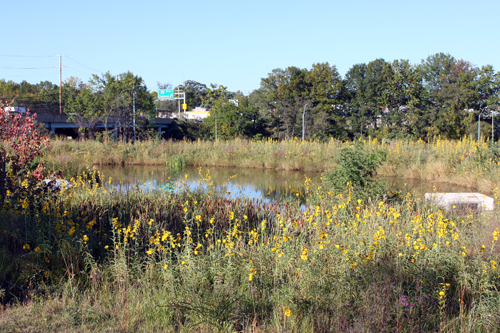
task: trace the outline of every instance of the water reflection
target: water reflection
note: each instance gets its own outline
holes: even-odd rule
[[[181,172],[173,172],[164,167],[152,166],[103,166],[99,168],[106,182],[111,176],[111,186],[120,191],[126,191],[136,188],[147,191],[155,189],[170,189],[169,184],[175,184],[178,188],[182,183],[191,188],[196,188],[205,183],[203,179],[208,179],[208,175],[216,187],[226,192],[232,197],[245,197],[253,199],[266,199],[266,201],[277,201],[286,197],[290,197],[298,192],[304,192],[303,184],[306,176],[298,172],[286,172],[282,171],[238,168],[205,168],[187,167]],[[306,175],[316,181],[320,180],[320,174],[309,174]]]
[[[393,192],[400,190],[404,193],[410,192],[411,193],[416,193],[421,196],[426,193],[439,192],[449,193],[462,192],[477,192],[476,188],[469,187],[447,183],[415,179],[406,179],[394,177],[387,177],[386,180],[389,190]]]
[[[170,184],[179,184],[184,183],[191,188],[197,188],[208,174],[216,187],[225,191],[231,197],[246,197],[252,199],[261,199],[274,202],[295,196],[303,197],[305,176],[311,179],[313,183],[321,183],[321,173],[307,173],[292,171],[283,171],[242,168],[205,168],[187,167],[181,172],[173,172],[164,167],[154,166],[102,166],[100,169],[106,180],[112,176],[112,186],[120,191],[127,191],[136,187],[145,191],[157,189],[171,190]],[[427,192],[474,192],[476,189],[451,184],[417,180],[413,179],[387,178],[387,184],[392,192],[399,191],[415,193],[420,196]]]

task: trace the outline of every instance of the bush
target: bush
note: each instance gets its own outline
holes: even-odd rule
[[[40,181],[45,175],[46,171],[42,164],[37,162],[37,158],[40,153],[40,149],[48,145],[48,139],[44,136],[40,136],[34,126],[36,114],[30,115],[28,110],[25,117],[20,114],[12,116],[7,109],[13,101],[5,103],[0,99],[0,205],[3,204],[8,194],[12,196],[13,201],[23,201],[38,185]]]
[[[325,177],[325,183],[337,192],[345,192],[350,189],[353,195],[356,199],[369,197],[374,198],[381,196],[384,192],[384,184],[378,177],[374,178],[377,168],[385,158],[385,152],[381,150],[372,153],[368,153],[360,141],[356,141],[354,147],[350,148],[344,148],[340,151],[340,155],[338,159],[339,167]]]

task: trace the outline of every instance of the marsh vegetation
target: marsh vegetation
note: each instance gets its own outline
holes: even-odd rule
[[[46,167],[72,177],[72,189],[60,192],[41,191],[35,183],[20,183],[19,190],[7,193],[0,215],[2,300],[3,304],[0,326],[5,331],[100,331],[297,332],[392,331],[401,332],[442,331],[494,331],[499,329],[500,284],[498,240],[500,223],[497,211],[461,214],[441,210],[410,192],[387,198],[349,180],[349,172],[337,173],[346,183],[346,187],[331,186],[339,179],[331,172],[342,164],[340,151],[358,146],[368,155],[352,155],[354,159],[365,158],[376,152],[381,158],[371,165],[378,175],[406,174],[417,178],[446,180],[489,188],[497,200],[498,161],[495,146],[465,139],[461,141],[436,141],[432,143],[370,140],[352,143],[226,141],[216,144],[208,142],[145,142],[134,144],[54,141],[41,158]],[[105,185],[114,180],[101,175],[98,164],[162,164],[166,169],[172,155],[181,165],[231,165],[323,172],[326,177],[304,178],[299,191],[279,204],[244,198],[228,198],[214,183],[208,167],[201,167],[197,188],[178,182],[176,192],[159,190],[119,192]]]

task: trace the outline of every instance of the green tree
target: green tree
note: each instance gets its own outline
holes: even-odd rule
[[[233,138],[240,133],[241,129],[237,126],[240,124],[241,115],[237,107],[226,98],[227,93],[227,87],[215,84],[210,84],[210,88],[207,88],[202,104],[210,109],[210,115],[206,118],[205,123],[208,128],[211,128],[211,132],[216,140],[221,139],[228,139]]]
[[[193,80],[188,80],[183,83],[186,95],[186,103],[190,109],[191,108],[201,106],[203,103],[203,99],[207,92],[207,87],[206,85]]]
[[[366,89],[366,80],[365,80],[367,68],[366,64],[356,64],[348,70],[345,76],[344,85],[344,97],[346,102],[345,111],[349,121],[350,129],[353,133],[359,134],[361,136],[366,133],[365,127],[368,120],[368,108],[364,100],[364,93]]]
[[[154,97],[147,89],[142,78],[134,75],[130,72],[123,73],[115,77],[108,72],[100,76],[93,75],[88,85],[81,85],[82,89],[70,95],[65,112],[70,116],[68,121],[73,121],[81,127],[93,128],[97,122],[103,122],[105,131],[108,131],[108,123],[111,118],[115,122],[115,127],[123,137],[130,137],[133,130],[131,130],[134,117],[133,111],[135,103],[136,117],[140,127],[144,127],[150,118],[155,116],[154,111]]]
[[[275,69],[265,78],[261,79],[261,89],[269,105],[275,109],[275,114],[278,132],[274,134],[276,137],[290,139],[301,132],[301,120],[304,104],[311,104],[310,99],[310,87],[306,79],[307,73],[307,69],[301,69],[292,66],[285,69]]]
[[[343,81],[335,66],[330,66],[327,62],[313,64],[311,70],[308,71],[306,78],[308,85],[308,98],[311,102],[309,115],[312,125],[312,131],[316,137],[325,138],[329,136],[333,136],[341,139],[345,139],[347,135],[344,125],[344,117],[342,105],[343,103],[342,99]]]
[[[113,76],[109,71],[99,76],[94,74],[89,82],[90,84],[90,88],[96,97],[95,103],[98,105],[96,112],[104,125],[104,130],[108,132],[108,122],[111,116],[117,116],[121,101],[125,96],[126,89],[119,81],[118,77]]]
[[[477,104],[475,108],[477,117],[479,118],[479,113],[483,114],[480,118],[484,119],[487,117],[492,119],[491,124],[493,127],[493,131],[495,130],[494,119],[495,115],[497,115],[500,110],[500,73],[494,71],[493,67],[489,64],[478,69],[478,74],[475,83],[475,88],[478,95]],[[482,137],[490,137],[492,127],[490,126],[488,133],[482,134]],[[476,133],[477,125],[477,121],[471,128],[470,132],[472,132],[472,127]],[[487,128],[482,124],[481,124],[481,132]]]
[[[383,122],[383,118],[389,111],[391,100],[390,92],[393,72],[390,64],[381,59],[376,59],[367,65],[363,64],[358,64],[352,67],[346,75],[345,83],[347,91],[348,104],[346,109],[348,114],[353,131],[358,135],[362,136],[376,131]]]
[[[390,82],[387,93],[387,107],[388,113],[383,117],[385,124],[388,138],[397,137],[420,136],[422,131],[421,112],[423,104],[427,98],[426,91],[423,85],[423,79],[416,66],[410,64],[409,60],[395,60],[390,65]]]
[[[117,121],[122,124],[121,129],[132,129],[124,133],[131,138],[134,128],[132,124],[135,118],[136,126],[138,122],[140,128],[145,128],[151,118],[155,116],[153,96],[149,92],[145,83],[142,77],[134,75],[131,71],[119,75],[119,87],[124,90],[121,106],[118,110]]]
[[[477,77],[475,83],[475,88],[478,94],[478,97],[476,109],[481,110],[488,110],[486,109],[495,110],[498,108],[498,104],[500,100],[500,72],[495,72],[491,65],[487,65],[481,67],[478,71]]]
[[[238,134],[242,135],[248,138],[252,138],[257,135],[263,137],[268,135],[266,128],[267,123],[263,116],[259,107],[255,104],[254,104],[249,96],[238,95],[236,98],[238,102],[238,108],[237,112],[240,116],[236,125],[238,130]]]
[[[479,71],[467,61],[461,60],[457,60],[448,54],[440,53],[428,57],[420,66],[424,80],[424,85],[427,89],[429,94],[428,103],[426,109],[425,119],[428,124],[427,131],[428,136],[442,135],[448,138],[457,139],[466,134],[466,129],[474,119],[474,113],[469,112],[474,110],[478,105],[479,95],[476,89],[476,81]]]
[[[95,126],[102,118],[98,95],[93,94],[90,88],[84,87],[78,94],[70,96],[67,101],[65,106],[64,111],[68,116],[68,122],[74,122],[78,127],[78,131],[81,136],[85,136],[85,134],[92,135]]]

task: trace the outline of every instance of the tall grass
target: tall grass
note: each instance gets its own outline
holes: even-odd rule
[[[67,192],[21,207],[6,203],[0,215],[0,225],[4,256],[12,259],[2,261],[4,278],[19,289],[8,287],[6,293],[15,294],[22,302],[4,309],[0,318],[0,329],[5,330],[44,331],[49,330],[72,331],[92,330],[115,331],[280,332],[411,331],[494,331],[499,329],[500,279],[497,263],[500,259],[497,246],[499,222],[497,214],[458,215],[447,213],[409,194],[399,203],[353,200],[351,193],[341,196],[306,178],[304,196],[309,200],[304,209],[296,200],[280,205],[239,199],[230,201],[214,188],[208,172],[200,183],[200,190],[190,190],[186,187],[176,193],[152,192],[111,193],[96,182],[97,171],[93,170],[86,177],[74,179],[75,187]]]
[[[71,141],[55,141],[46,153],[48,163],[72,169],[82,165],[104,165],[108,164],[121,165],[131,164],[144,165],[173,165],[240,167],[283,170],[321,171],[330,172],[335,170],[340,150],[345,147],[354,147],[352,142],[343,143],[333,140],[326,142],[302,142],[298,140],[282,141],[251,141],[241,140],[225,141],[217,143],[206,141],[189,142],[185,141],[164,141],[152,140],[135,144],[113,143],[101,143],[94,141],[75,142]],[[368,152],[383,150],[387,158],[377,171],[379,175],[446,182],[477,188],[482,191],[493,192],[496,184],[500,183],[500,150],[497,143],[477,142],[470,138],[454,141],[437,139],[430,143],[396,140],[382,142],[370,138],[362,142]]]

